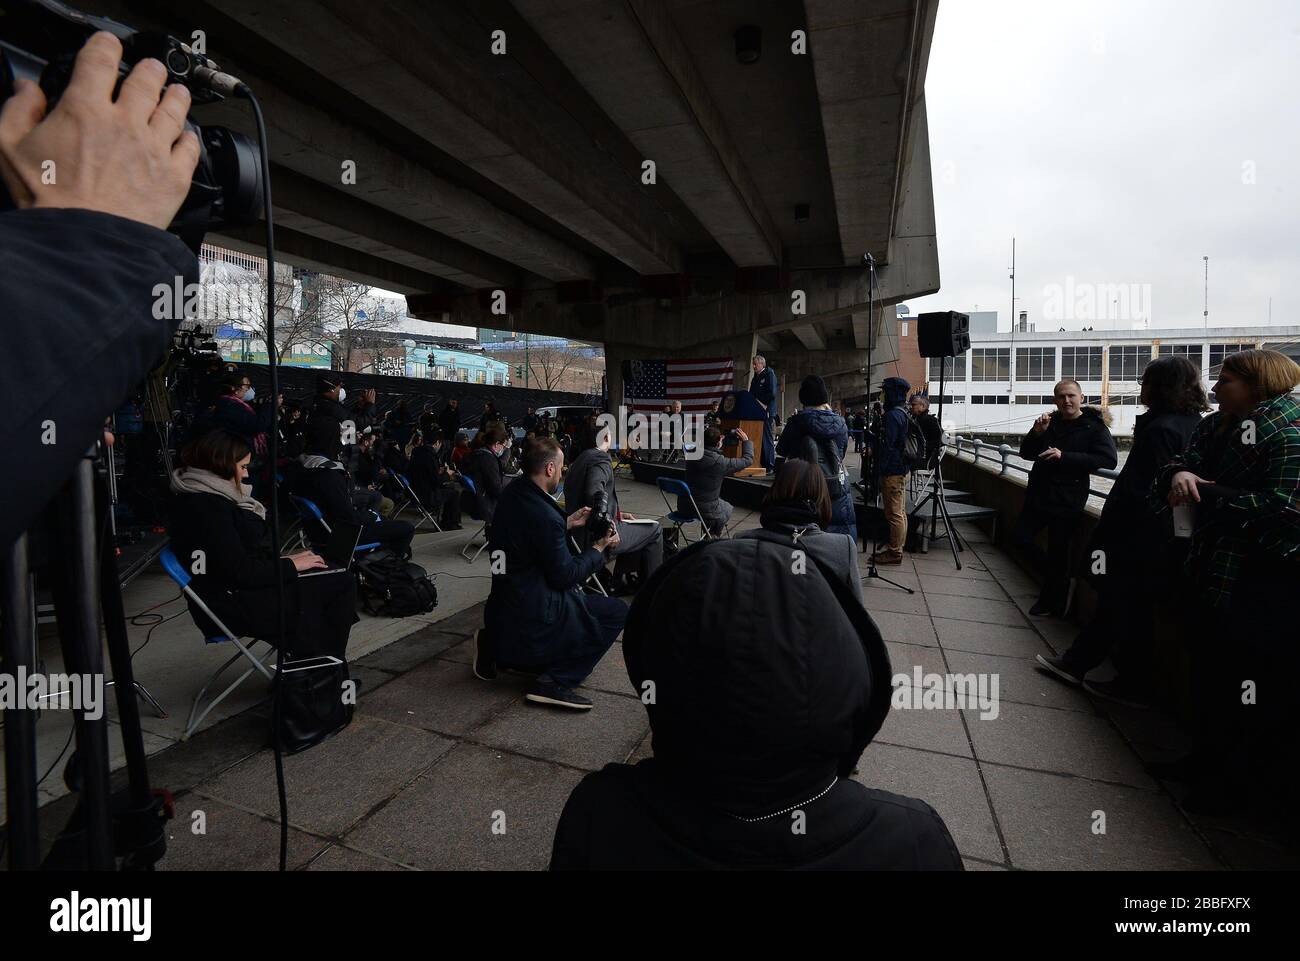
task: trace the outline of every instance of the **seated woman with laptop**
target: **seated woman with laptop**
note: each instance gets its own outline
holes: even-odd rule
[[[309,550],[278,558],[263,505],[249,495],[246,483],[251,451],[244,439],[217,428],[186,445],[181,454],[182,467],[171,474],[168,530],[175,555],[193,576],[192,588],[232,632],[282,646],[295,659],[320,655],[344,656],[351,626],[357,622],[355,582],[346,569],[335,570],[319,555]],[[191,607],[191,614],[208,637],[219,633],[203,612]],[[283,577],[284,631],[281,635],[276,582]]]

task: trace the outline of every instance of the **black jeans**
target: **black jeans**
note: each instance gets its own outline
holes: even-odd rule
[[[382,520],[369,523],[363,526],[359,544],[378,543],[405,558],[410,556],[411,546],[415,531],[414,526],[407,521]]]
[[[1151,641],[1155,628],[1154,612],[1155,599],[1148,581],[1138,580],[1131,583],[1116,583],[1099,592],[1095,616],[1080,632],[1063,657],[1069,668],[1080,677],[1101,664],[1113,652],[1116,666],[1125,679],[1137,686],[1147,687],[1152,680],[1151,655]]]
[[[1064,514],[1045,513],[1027,501],[1022,511],[1012,537],[1013,542],[1033,565],[1043,573],[1042,599],[1063,602],[1067,594],[1070,574],[1070,545],[1078,523],[1079,514]],[[1045,528],[1047,532],[1048,550],[1044,551],[1036,542],[1037,535]]]
[[[272,586],[237,590],[205,596],[204,600],[229,628],[243,637],[252,637],[285,649],[296,658],[319,655],[344,656],[351,627],[358,621],[356,582],[350,573],[334,572],[287,579],[284,586],[284,604],[285,640],[281,640],[276,588]]]

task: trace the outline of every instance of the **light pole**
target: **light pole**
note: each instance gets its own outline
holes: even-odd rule
[[[1203,257],[1204,265],[1204,299],[1203,320],[1205,329],[1208,330],[1208,265],[1209,257],[1207,255]]]

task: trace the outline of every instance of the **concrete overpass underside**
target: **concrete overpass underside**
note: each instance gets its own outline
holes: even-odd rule
[[[897,334],[879,309],[939,289],[924,83],[938,0],[293,0],[203,0],[177,5],[150,0],[88,0],[81,5],[141,28],[164,29],[187,39],[201,29],[209,56],[256,89],[268,119],[279,252],[283,259],[405,293],[412,316],[605,343],[611,398],[621,398],[620,361],[631,358],[732,355],[743,386],[751,354],[761,351],[788,383],[787,407],[804,373],[822,372],[838,397],[861,392],[868,342],[874,336],[874,364],[894,359]],[[234,102],[198,108],[199,119],[254,134],[246,105]],[[236,248],[257,250],[261,232],[256,227],[213,238]],[[869,317],[865,253],[879,264],[875,318]]]

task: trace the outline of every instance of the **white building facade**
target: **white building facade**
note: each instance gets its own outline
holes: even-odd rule
[[[941,362],[948,362],[943,393],[943,419],[945,426],[962,434],[1024,434],[1040,414],[1054,409],[1052,393],[1055,384],[1064,378],[1078,380],[1087,403],[1106,409],[1111,415],[1111,431],[1118,436],[1131,436],[1135,417],[1146,409],[1139,404],[1140,376],[1147,363],[1162,354],[1183,354],[1200,368],[1208,394],[1218,374],[1224,357],[1239,350],[1264,347],[1280,350],[1294,357],[1300,354],[1300,326],[1274,327],[1242,327],[1073,331],[1015,331],[996,333],[972,333],[972,347],[963,357],[927,359],[928,387],[933,413],[938,413]]]

